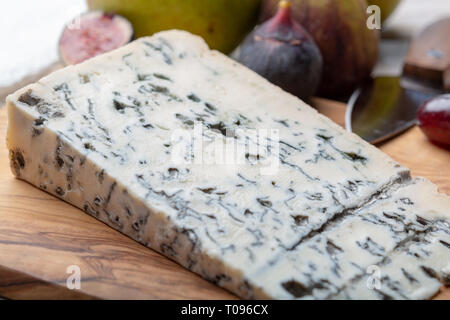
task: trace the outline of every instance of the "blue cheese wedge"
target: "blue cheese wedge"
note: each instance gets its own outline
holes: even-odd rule
[[[366,209],[384,203],[395,206],[393,192],[411,184],[409,170],[358,137],[345,131],[304,103],[218,52],[210,51],[201,39],[182,31],[167,31],[134,42],[122,48],[56,72],[7,97],[8,121],[7,141],[12,171],[16,176],[80,208],[94,217],[243,298],[308,298],[339,297],[343,294],[358,299],[358,279],[362,279],[361,270],[368,264],[381,263],[369,253],[378,248],[380,256],[388,255],[405,234],[391,235],[391,225],[361,219]],[[442,208],[429,203],[429,210],[441,215],[448,233],[448,201]],[[355,248],[359,233],[372,239],[383,238],[390,243],[363,243]],[[427,283],[429,294],[436,291],[436,282]],[[328,239],[342,233],[334,248]],[[348,232],[352,222],[358,234]],[[448,261],[450,251],[447,247],[443,257]],[[411,216],[420,208],[411,207]],[[332,254],[340,249],[343,255]]]
[[[319,298],[323,299],[340,298],[363,299],[423,299],[431,296],[438,291],[442,283],[447,284],[450,274],[450,221],[448,217],[450,210],[450,197],[438,193],[435,185],[424,179],[415,179],[379,194],[374,200],[304,241],[293,251],[283,254],[269,262],[272,269],[263,266],[260,272],[253,275],[257,281],[269,278],[269,282],[263,282],[266,288],[276,288],[280,278],[273,280],[268,273],[277,268],[283,276],[282,288],[278,287],[277,298],[286,299],[290,297],[286,290],[297,298]]]
[[[436,186],[423,179],[417,179],[392,193],[390,198],[363,209],[359,212],[359,216],[372,224],[380,224],[384,226],[389,226],[390,232],[383,237],[379,235],[378,245],[383,254],[371,268],[370,272],[354,276],[349,282],[338,290],[332,297],[350,299],[423,299],[434,295],[442,284],[450,285],[450,221],[448,217],[450,210],[450,198],[436,192]],[[359,241],[355,237],[353,241]]]

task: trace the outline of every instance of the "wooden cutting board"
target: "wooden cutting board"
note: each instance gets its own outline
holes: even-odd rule
[[[74,298],[99,299],[237,299],[234,295],[210,283],[157,253],[139,244],[86,214],[80,210],[22,181],[15,179],[9,169],[8,154],[5,146],[6,120],[6,109],[1,107],[0,112],[0,296],[15,299],[45,298],[58,299]],[[439,148],[429,143],[418,128],[413,128],[401,136],[382,145],[381,149],[401,163],[411,168],[414,176],[423,176],[428,178],[439,186],[441,192],[450,194],[450,152]],[[318,109],[343,126],[345,105],[327,100],[317,99],[313,101]],[[81,289],[67,290],[66,281],[69,276],[66,269],[73,264],[79,266],[81,271]],[[443,288],[434,299],[450,299],[450,288]]]

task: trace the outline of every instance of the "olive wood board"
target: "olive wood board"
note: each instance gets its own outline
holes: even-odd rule
[[[9,167],[8,152],[5,145],[6,125],[6,107],[0,109],[0,296],[12,299],[238,299],[235,295],[207,281],[154,251],[147,248],[74,207],[42,191],[23,181],[14,178]],[[415,127],[396,138],[383,144],[380,148],[396,160],[412,169],[413,176],[424,176],[438,185],[441,192],[450,194],[450,152],[429,143],[419,128]],[[323,99],[313,99],[313,105],[340,125],[344,124],[345,104]],[[67,268],[74,265],[79,266],[81,273],[80,289],[68,289],[65,283],[70,275]],[[443,288],[433,299],[450,299],[450,288]]]

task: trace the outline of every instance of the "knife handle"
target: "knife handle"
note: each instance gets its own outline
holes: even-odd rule
[[[450,43],[449,39],[450,35],[450,17],[438,21],[427,27],[412,41],[409,51],[406,57],[403,72],[403,76],[413,78],[429,84],[440,89],[450,91]]]

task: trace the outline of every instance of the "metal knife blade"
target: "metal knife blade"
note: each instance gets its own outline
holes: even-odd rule
[[[356,91],[352,96],[349,101],[346,113],[346,127],[348,131],[356,133],[365,140],[374,144],[378,143],[391,138],[401,133],[416,124],[416,114],[419,107],[426,101],[441,93],[433,90],[426,90],[422,91],[411,88],[405,86],[406,80],[399,77],[388,76],[386,77],[378,77]]]
[[[349,101],[346,114],[346,129],[357,134],[367,141],[375,144],[395,136],[416,124],[416,114],[419,107],[426,101],[445,92],[443,87],[432,85],[428,75],[443,74],[445,83],[445,65],[450,56],[449,44],[445,39],[448,33],[450,25],[448,19],[443,19],[425,29],[411,44],[411,49],[407,39],[382,39],[380,46],[380,58],[370,81],[354,92]],[[440,56],[433,54],[431,58],[428,53],[435,53],[440,52]],[[406,68],[403,67],[406,56]],[[412,69],[410,65],[418,65]]]

